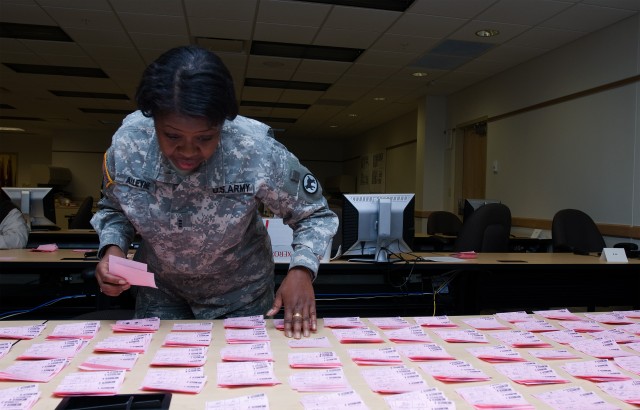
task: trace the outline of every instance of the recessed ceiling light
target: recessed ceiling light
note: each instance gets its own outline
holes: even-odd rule
[[[478,30],[475,34],[480,37],[492,37],[500,34],[499,30],[491,29],[481,29],[483,30]]]
[[[428,73],[426,72],[415,72],[411,74],[412,76],[417,77],[424,77],[428,76]]]
[[[329,125],[329,128],[338,128],[338,126],[336,125]]]
[[[25,129],[14,127],[0,127],[0,132],[25,132]]]
[[[354,118],[358,116],[359,115],[354,113],[350,113],[349,112],[348,117]]]
[[[373,100],[376,101],[384,101],[387,99],[384,97],[374,97]]]

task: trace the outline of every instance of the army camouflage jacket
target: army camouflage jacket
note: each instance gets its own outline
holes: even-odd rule
[[[261,203],[293,229],[293,251],[290,266],[304,266],[317,275],[320,260],[337,229],[338,219],[328,207],[318,181],[285,147],[274,139],[269,126],[241,116],[224,124],[216,153],[192,174],[180,176],[161,153],[156,138],[153,120],[136,111],[127,117],[113,138],[111,147],[105,152],[103,197],[98,204],[99,210],[91,221],[100,237],[100,256],[107,245],[116,245],[127,251],[137,231],[143,241],[135,259],[146,262],[150,271],[154,272],[158,286],[183,297],[191,303],[225,305],[251,295],[260,295],[273,281],[273,261],[269,236],[258,211]]]

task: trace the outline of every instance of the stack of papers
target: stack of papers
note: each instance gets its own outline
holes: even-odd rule
[[[611,410],[619,410],[619,407],[606,402],[594,392],[584,390],[582,387],[571,387],[563,389],[534,394],[534,396],[556,410],[582,410],[586,409]]]
[[[527,361],[516,351],[507,346],[500,345],[493,346],[484,346],[469,348],[466,349],[474,356],[484,361],[491,363],[516,362],[520,362]]]
[[[549,343],[545,342],[540,339],[533,333],[525,331],[517,330],[510,331],[503,331],[490,334],[495,338],[508,345],[512,347],[552,347]]]
[[[593,334],[594,339],[610,339],[615,341],[620,344],[625,344],[629,343],[640,342],[640,336],[618,329],[609,329]]]
[[[341,317],[337,318],[327,317],[323,319],[324,327],[331,328],[361,328],[366,327],[365,323],[358,317]]]
[[[423,327],[432,328],[444,327],[445,328],[452,328],[459,327],[448,318],[445,314],[444,316],[437,316],[415,317],[416,324],[417,324]]]
[[[541,364],[530,362],[524,362],[520,363],[505,363],[496,365],[495,369],[499,372],[518,384],[529,385],[552,384],[557,384],[568,383],[569,380],[560,377],[552,368],[545,364]]]
[[[0,342],[0,359],[4,357],[11,349],[14,343],[12,342]]]
[[[324,337],[309,338],[293,339],[289,339],[288,342],[289,347],[294,348],[318,348],[331,347],[331,344],[328,338],[323,336]]]
[[[617,325],[628,324],[634,323],[634,321],[622,314],[613,312],[598,313],[586,312],[584,316],[594,321],[605,324]]]
[[[392,394],[401,393],[418,390],[422,390],[428,387],[426,383],[416,371],[405,366],[390,366],[386,367],[378,367],[371,369],[364,369],[360,371],[362,375],[372,391],[385,394]]]
[[[613,313],[621,315],[631,319],[640,319],[640,310],[626,310],[624,311],[613,311]]]
[[[8,388],[0,390],[0,408],[4,409],[25,410],[29,410],[35,405],[41,394],[37,385],[33,384]]]
[[[292,389],[301,392],[330,392],[328,391],[340,392],[351,389],[350,388],[348,381],[341,367],[333,369],[328,369],[300,372],[293,374],[289,377],[289,383]]]
[[[243,329],[262,328],[266,328],[266,322],[263,316],[257,315],[249,316],[228,318],[224,319],[223,323],[224,329]]]
[[[544,336],[548,338],[557,343],[567,345],[573,342],[582,340],[586,340],[585,336],[573,330],[560,330],[554,331],[544,333]]]
[[[0,372],[0,380],[26,381],[33,382],[47,382],[53,379],[68,363],[67,359],[60,358],[58,359],[28,361],[19,361],[15,362],[7,368]]]
[[[563,370],[575,377],[592,381],[597,383],[602,382],[606,382],[630,380],[631,378],[625,375],[609,361],[605,359],[601,359],[599,360],[567,363],[561,366]]]
[[[420,368],[435,379],[444,382],[464,382],[485,381],[490,380],[490,377],[481,370],[473,367],[470,363],[462,360],[455,360],[453,361],[442,361],[423,363],[420,364]]]
[[[187,332],[171,332],[167,334],[163,342],[163,346],[209,346],[212,339],[212,335],[211,331],[198,332],[192,331]]]
[[[236,343],[245,343],[266,342],[270,341],[266,328],[262,327],[256,328],[233,328],[225,329],[225,338],[227,343],[235,344]]]
[[[82,370],[90,371],[103,370],[125,370],[130,371],[135,364],[138,358],[138,353],[124,353],[122,354],[113,354],[94,356],[90,356],[78,366]]]
[[[383,330],[386,329],[398,329],[412,326],[407,320],[401,317],[375,317],[368,319],[372,324]]]
[[[549,323],[544,320],[533,320],[529,321],[517,322],[513,325],[520,330],[531,332],[544,332],[555,331],[559,330]]]
[[[383,343],[384,341],[378,333],[378,332],[368,328],[356,328],[350,329],[339,328],[331,330],[340,343]]]
[[[625,402],[636,406],[640,405],[640,380],[628,380],[628,381],[601,383],[599,383],[598,387],[611,396]]]
[[[479,330],[503,330],[510,329],[510,326],[505,325],[499,322],[496,318],[492,316],[482,317],[475,318],[463,319],[463,322],[472,327]]]
[[[132,353],[145,353],[152,339],[152,335],[147,333],[139,334],[116,336],[112,336],[96,343],[93,351],[97,352]]]
[[[112,330],[116,332],[127,332],[148,333],[152,333],[156,332],[159,328],[160,324],[160,320],[157,316],[152,318],[148,318],[129,320],[120,320],[116,321],[116,323],[112,325]]]
[[[169,366],[192,367],[196,367],[203,366],[206,361],[207,347],[190,347],[188,348],[173,348],[159,349],[155,354],[150,364],[153,366]]]
[[[415,344],[401,345],[397,347],[398,351],[412,361],[446,360],[454,360],[455,358],[451,355],[441,346],[433,343],[428,343],[424,344]]]
[[[635,354],[624,350],[612,339],[593,339],[591,340],[586,340],[574,342],[570,344],[574,349],[591,356],[601,359],[611,359],[615,357],[628,356],[634,355]]]
[[[435,388],[428,388],[426,389],[398,394],[392,396],[388,396],[384,398],[387,404],[391,410],[420,409],[431,410],[429,409],[446,410],[455,410],[456,408],[455,403],[450,400],[439,390]]]
[[[207,380],[203,367],[195,367],[193,368],[173,369],[169,370],[163,369],[151,369],[147,372],[140,388],[141,390],[150,391],[166,391],[196,394],[201,392]]]
[[[113,255],[109,255],[108,259],[109,265],[109,273],[113,275],[118,276],[126,280],[131,285],[152,287],[153,288],[157,288],[153,273],[147,271],[147,264],[131,260]]]
[[[66,340],[54,341],[49,341],[42,343],[35,343],[29,346],[25,352],[18,356],[18,360],[42,359],[65,358],[72,358],[89,342],[79,339],[64,339]]]
[[[353,362],[359,365],[394,365],[401,364],[402,360],[398,352],[392,347],[386,347],[388,348],[374,349],[349,349],[348,352]]]
[[[543,317],[548,319],[565,320],[583,320],[579,317],[568,310],[569,309],[563,308],[565,309],[559,309],[543,310],[533,311],[533,313],[537,314]]]
[[[593,321],[579,320],[581,321],[565,321],[558,324],[566,329],[573,330],[580,333],[585,333],[600,332],[606,330],[599,322]]]
[[[269,404],[267,395],[263,393],[259,393],[259,394],[237,397],[229,399],[213,401],[209,401],[205,403],[205,410],[227,410],[231,409],[235,410],[246,409],[252,409],[269,410]]]
[[[197,322],[195,323],[174,323],[172,329],[173,332],[211,332],[213,328],[213,322]]]
[[[515,323],[527,321],[534,320],[533,316],[524,311],[517,311],[513,312],[504,312],[496,313],[495,316],[510,323]]]
[[[622,368],[630,372],[640,375],[640,356],[634,356],[616,357],[613,359],[616,364]]]
[[[341,367],[342,365],[338,356],[335,352],[330,351],[328,352],[315,352],[293,353],[288,353],[288,358],[289,366],[293,368],[330,368]]]
[[[640,335],[640,323],[634,323],[632,324],[617,326],[616,329],[625,331],[625,332],[637,335]]]
[[[532,355],[533,357],[544,360],[558,360],[579,359],[580,357],[572,353],[565,349],[536,349],[534,350],[528,350],[528,353]]]
[[[421,326],[416,325],[414,326],[408,327],[392,330],[385,332],[385,334],[389,340],[398,343],[409,343],[432,342],[431,338],[425,333]]]
[[[220,387],[256,386],[262,385],[269,386],[280,384],[280,381],[276,377],[273,370],[273,362],[259,361],[261,362],[223,362],[217,364],[217,385]]]
[[[438,329],[434,331],[439,337],[448,342],[453,343],[489,343],[485,335],[473,329],[455,330],[450,330]]]
[[[342,391],[344,392],[316,395],[306,395],[301,397],[300,401],[305,410],[322,410],[329,409],[338,410],[342,409],[355,410],[369,410],[369,409],[358,394],[358,393],[352,390]]]
[[[113,395],[117,394],[124,380],[125,374],[125,370],[119,370],[115,371],[78,372],[65,376],[61,383],[56,388],[53,393],[57,397],[69,396],[102,395]]]
[[[6,327],[0,327],[0,338],[7,339],[32,339],[40,335],[41,332],[46,328],[46,324],[41,324],[39,325],[28,326]]]
[[[50,339],[84,339],[89,340],[94,338],[100,328],[100,321],[90,321],[92,322],[73,323],[56,325],[53,331],[45,338]]]
[[[223,347],[220,351],[220,356],[223,361],[273,361],[273,356],[269,342],[261,342],[260,343],[242,344],[232,345]]]
[[[478,409],[491,409],[506,408],[514,410],[535,410],[535,407],[527,402],[523,396],[507,383],[498,384],[466,387],[456,389],[457,393],[466,401]]]

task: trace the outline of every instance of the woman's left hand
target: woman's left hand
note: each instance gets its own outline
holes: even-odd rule
[[[287,337],[292,337],[299,339],[301,334],[305,337],[309,337],[311,331],[316,332],[317,328],[317,322],[315,296],[312,280],[312,274],[308,269],[300,267],[293,267],[288,273],[280,285],[276,293],[274,303],[271,309],[265,314],[268,316],[274,316],[283,306],[285,307],[284,318],[284,332]]]

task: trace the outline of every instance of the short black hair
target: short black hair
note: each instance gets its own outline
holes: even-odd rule
[[[154,117],[170,113],[175,113],[192,117],[204,117],[213,125],[218,125],[227,120],[233,120],[238,114],[238,108],[232,76],[220,58],[214,53],[202,47],[190,45],[173,48],[165,52],[147,67],[144,71],[135,96],[138,107],[146,117]]]

